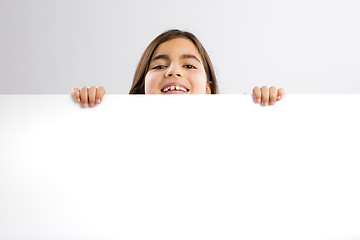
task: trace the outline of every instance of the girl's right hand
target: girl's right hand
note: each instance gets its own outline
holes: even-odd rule
[[[83,87],[82,87],[80,91],[77,87],[72,89],[71,94],[74,98],[75,101],[79,103],[81,102],[81,105],[86,108],[90,105],[90,107],[93,107],[101,103],[105,94],[105,89],[101,86],[97,88],[94,86],[89,87],[91,88]]]

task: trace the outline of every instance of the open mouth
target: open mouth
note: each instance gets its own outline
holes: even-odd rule
[[[160,91],[164,94],[187,94],[189,91],[190,90],[185,87],[176,85],[177,86],[172,85],[170,86],[165,87]]]

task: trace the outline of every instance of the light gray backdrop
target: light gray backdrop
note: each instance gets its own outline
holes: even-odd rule
[[[285,88],[288,93],[360,93],[360,0],[280,0],[274,1],[262,0],[222,1],[204,0],[184,0],[180,1],[152,0],[113,1],[109,0],[0,0],[0,94],[68,94],[73,87],[90,86],[104,86],[108,94],[124,94],[128,93],[138,60],[146,47],[157,35],[172,28],[190,31],[198,37],[209,53],[214,65],[218,79],[221,93],[239,93],[250,92],[254,86],[271,85]]]

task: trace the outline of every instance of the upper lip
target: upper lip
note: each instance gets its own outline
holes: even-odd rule
[[[162,87],[161,91],[163,92],[164,89],[170,86],[179,86],[185,88],[188,92],[189,90],[189,88],[188,88],[184,85],[180,83],[176,82],[171,82],[166,84]]]

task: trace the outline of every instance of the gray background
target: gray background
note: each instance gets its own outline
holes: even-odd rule
[[[68,94],[73,87],[90,86],[104,86],[108,94],[124,94],[128,93],[136,66],[144,49],[159,34],[172,28],[190,31],[196,35],[206,48],[213,62],[218,79],[221,93],[239,93],[250,92],[254,86],[271,85],[285,88],[288,93],[360,93],[360,0],[306,0],[298,1],[280,0],[276,1],[256,0],[231,1],[187,0],[178,1],[142,0],[122,1],[56,0],[0,0],[0,94]]]

